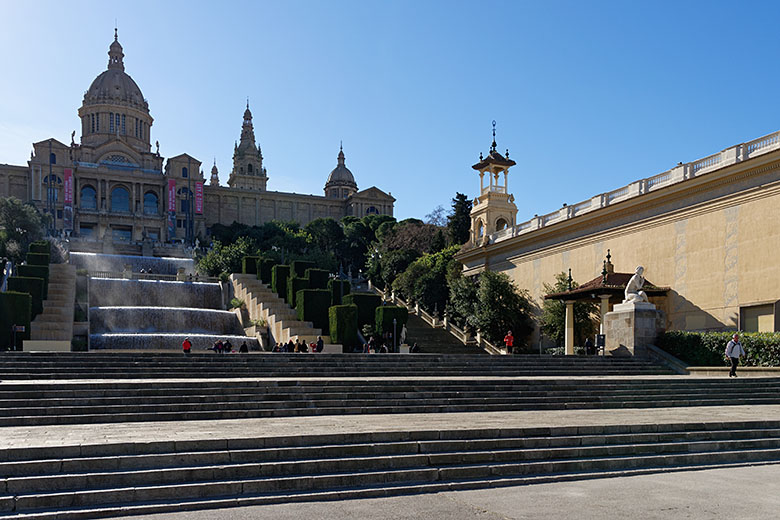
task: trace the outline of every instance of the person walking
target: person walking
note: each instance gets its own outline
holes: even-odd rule
[[[504,341],[506,348],[507,354],[512,354],[513,348],[514,338],[511,330],[509,330],[506,335],[504,339]]]
[[[324,347],[324,342],[322,338],[322,336],[318,336],[318,338],[316,344],[316,352],[320,353],[321,352],[323,351]]]
[[[185,355],[189,355],[191,352],[192,345],[188,337],[186,337],[183,342],[182,344],[182,348],[183,352]]]
[[[729,377],[737,377],[736,372],[740,357],[747,356],[739,340],[739,335],[735,333],[732,338],[728,343],[725,350],[725,354],[731,363],[731,369],[729,373]]]

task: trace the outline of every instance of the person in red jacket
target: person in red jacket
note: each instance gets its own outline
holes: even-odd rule
[[[514,336],[513,338],[512,332],[513,331],[509,330],[506,335],[504,339],[505,347],[506,345],[507,354],[511,354],[513,350]]]
[[[183,341],[182,346],[182,350],[185,355],[189,355],[190,354],[192,345],[188,337]]]

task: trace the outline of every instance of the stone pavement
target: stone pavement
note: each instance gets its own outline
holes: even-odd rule
[[[143,518],[150,520],[243,520],[255,519],[300,520],[338,519],[343,520],[483,520],[560,519],[595,520],[609,519],[632,520],[665,520],[683,518],[690,520],[733,519],[777,520],[780,509],[780,495],[777,484],[780,480],[780,463],[748,467],[659,473],[649,475],[487,489],[328,502],[296,503],[148,515]],[[139,517],[123,517],[118,520],[134,520]]]
[[[390,414],[315,416],[246,419],[211,421],[184,421],[58,425],[4,427],[0,442],[0,449],[30,447],[66,446],[134,442],[197,440],[349,433],[363,433],[397,431],[537,427],[643,424],[665,424],[701,422],[723,422],[769,420],[780,420],[780,405],[739,405],[735,406],[625,409],[563,410],[418,414]]]

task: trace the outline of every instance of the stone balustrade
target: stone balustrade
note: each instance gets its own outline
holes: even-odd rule
[[[489,243],[495,243],[551,225],[617,203],[711,172],[715,170],[765,154],[780,148],[780,131],[750,141],[733,146],[722,151],[692,162],[679,164],[671,169],[656,175],[636,181],[617,189],[597,195],[589,199],[570,206],[566,205],[559,209],[550,213],[538,216],[509,228],[495,232],[488,237]],[[492,190],[496,191],[496,186],[482,188],[482,193]]]

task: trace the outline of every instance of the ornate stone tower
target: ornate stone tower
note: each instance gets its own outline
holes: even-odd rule
[[[345,166],[345,156],[341,145],[337,160],[337,166],[330,173],[324,187],[325,196],[329,198],[336,198],[345,199],[357,192],[357,185],[353,175],[349,169]]]
[[[228,184],[231,188],[265,191],[268,178],[266,170],[263,166],[261,150],[256,144],[252,120],[252,114],[249,108],[248,100],[244,116],[240,140],[235,146],[233,158],[233,168],[229,177]]]
[[[214,163],[211,172],[210,185],[218,187],[219,185],[218,169],[216,164],[216,160],[214,160]]]
[[[508,169],[517,163],[509,159],[509,149],[504,156],[498,152],[495,137],[495,121],[493,121],[493,139],[488,156],[483,158],[481,152],[479,162],[471,167],[480,173],[480,194],[474,201],[473,208],[470,214],[471,218],[471,243],[477,246],[482,245],[490,234],[515,226],[517,210],[513,195],[509,194],[507,185]],[[485,186],[485,174],[488,178],[488,182]],[[499,178],[503,173],[503,179]]]

